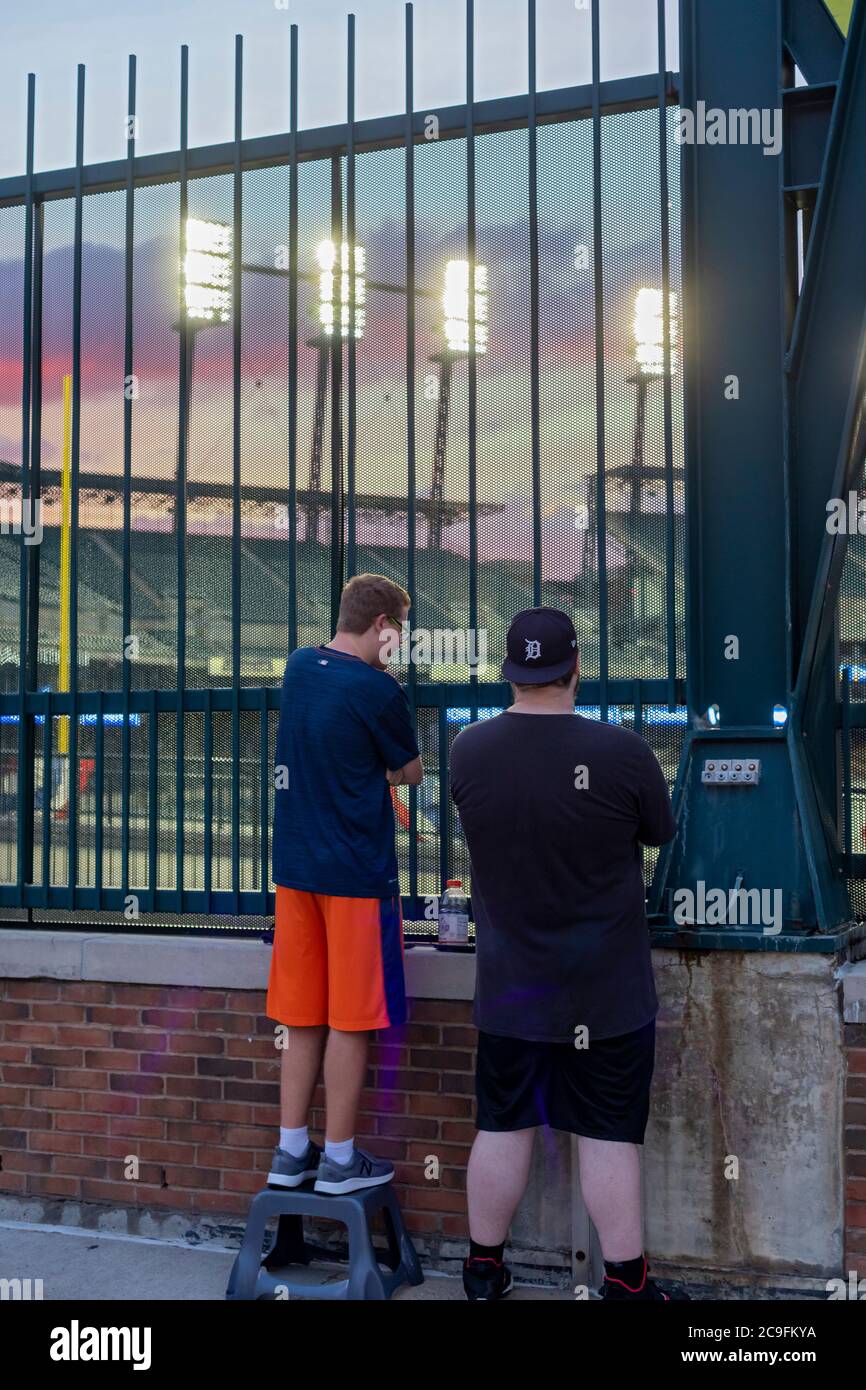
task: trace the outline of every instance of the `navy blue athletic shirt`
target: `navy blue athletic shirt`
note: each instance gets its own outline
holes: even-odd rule
[[[272,855],[275,884],[336,896],[390,898],[399,893],[392,800],[385,770],[397,771],[419,755],[406,694],[393,677],[353,656],[322,646],[298,649],[288,659],[283,682],[275,761],[276,781]]]

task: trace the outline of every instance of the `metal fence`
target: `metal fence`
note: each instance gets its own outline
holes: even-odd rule
[[[543,602],[573,611],[582,645],[582,709],[642,731],[674,781],[684,729],[682,412],[676,322],[680,284],[675,75],[667,72],[664,1],[657,0],[658,71],[642,77],[601,81],[599,0],[591,4],[592,82],[558,91],[537,91],[535,0],[528,4],[528,82],[525,96],[475,101],[474,4],[467,0],[465,104],[429,112],[415,108],[412,5],[406,5],[406,111],[389,119],[355,119],[355,19],[349,18],[346,123],[320,130],[298,129],[299,34],[292,26],[286,133],[254,140],[243,137],[243,46],[236,41],[234,142],[195,150],[187,142],[188,55],[182,50],[179,148],[167,155],[136,155],[136,61],[130,58],[126,159],[85,166],[85,69],[78,68],[75,168],[34,172],[35,81],[28,82],[26,174],[1,181],[3,416],[0,662],[0,907],[42,920],[110,913],[116,921],[208,921],[257,927],[273,908],[269,869],[273,753],[282,665],[293,647],[328,640],[344,580],[367,569],[392,575],[411,592],[413,628],[486,633],[488,664],[436,658],[404,668],[428,775],[396,808],[405,915],[422,934],[445,878],[471,874],[447,792],[448,749],[459,728],[509,702],[497,671],[513,611]],[[636,361],[641,290],[659,310],[654,362]],[[24,522],[38,502],[42,543],[30,545]]]

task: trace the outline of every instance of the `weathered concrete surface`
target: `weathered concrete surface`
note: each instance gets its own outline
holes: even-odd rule
[[[207,939],[207,950],[202,949],[202,939],[194,936],[157,936],[145,933],[135,935],[93,931],[61,931],[25,927],[0,931],[0,978],[45,978],[221,988],[266,990],[272,946],[258,937]],[[412,998],[455,1000],[472,1000],[475,986],[475,955],[441,952],[430,946],[413,946],[405,952],[406,993]]]
[[[0,1278],[22,1281],[22,1292],[48,1301],[189,1300],[223,1300],[235,1252],[219,1245],[196,1246],[180,1240],[172,1241],[96,1234],[86,1229],[47,1227],[19,1227],[0,1224]],[[423,1286],[405,1286],[394,1294],[395,1301],[464,1301],[462,1279],[427,1272]],[[328,1265],[292,1272],[298,1283],[326,1283],[345,1276],[345,1269]],[[517,1299],[553,1301],[573,1298],[572,1291],[519,1286],[511,1297]]]
[[[205,950],[202,939],[194,936],[161,937],[150,934],[128,935],[94,931],[64,932],[25,928],[0,932],[0,978],[44,978],[79,980],[261,990],[266,988],[271,945],[259,939],[207,939]]]
[[[861,961],[855,964],[845,963],[837,973],[842,988],[843,1006],[843,1018],[846,1023],[859,1023],[866,1022],[866,961]]]
[[[513,1267],[529,1278],[542,1277],[551,1281],[570,1283],[571,1267],[571,1221],[572,1181],[570,1140],[568,1135],[543,1129],[536,1138],[528,1188],[512,1224],[510,1239],[510,1257]]]
[[[832,1278],[843,1271],[843,1175],[841,1150],[844,1062],[839,986],[833,956],[655,950],[653,960],[661,1006],[651,1112],[644,1157],[647,1245],[657,1261],[684,1269],[702,1267],[748,1277],[752,1273]],[[739,1177],[725,1178],[731,1157],[738,1161]]]

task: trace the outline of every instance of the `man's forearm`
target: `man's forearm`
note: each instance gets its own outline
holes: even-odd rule
[[[386,779],[391,786],[400,786],[404,785],[415,786],[420,785],[423,780],[423,767],[420,756],[402,768],[395,771],[386,770]]]

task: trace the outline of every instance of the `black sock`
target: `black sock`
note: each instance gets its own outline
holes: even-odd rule
[[[608,1278],[616,1280],[625,1285],[629,1290],[636,1291],[643,1287],[645,1273],[645,1255],[642,1255],[631,1260],[617,1262],[604,1260],[605,1272]]]
[[[504,1242],[495,1246],[487,1246],[479,1243],[470,1238],[470,1247],[469,1260],[480,1259],[491,1260],[501,1264],[503,1259],[504,1247]]]

